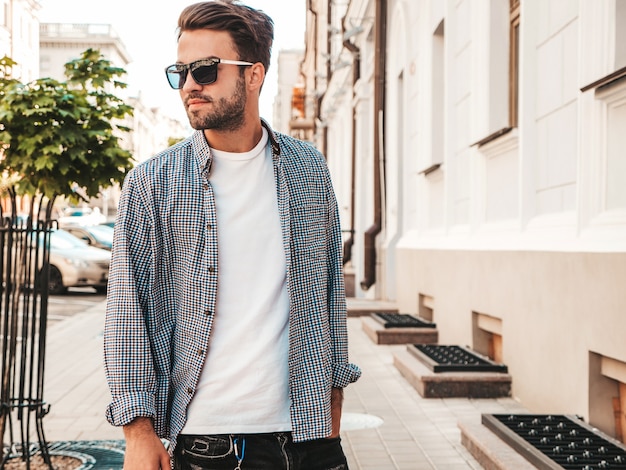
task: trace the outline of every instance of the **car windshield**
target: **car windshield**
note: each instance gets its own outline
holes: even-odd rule
[[[93,209],[89,208],[67,208],[64,212],[64,216],[75,217],[85,216],[91,214]]]
[[[81,240],[73,235],[65,231],[61,230],[52,230],[50,238],[50,245],[52,249],[60,249],[83,248],[86,246],[86,243]]]
[[[97,240],[111,244],[113,241],[113,229],[108,226],[99,225],[101,226],[92,226],[88,229]]]

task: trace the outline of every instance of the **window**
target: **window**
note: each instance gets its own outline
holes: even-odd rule
[[[437,165],[443,163],[444,157],[444,128],[445,124],[444,119],[444,98],[445,92],[444,88],[445,76],[445,27],[443,19],[434,32],[432,46],[432,85],[431,98],[432,102],[431,107],[432,112],[431,116],[432,136],[431,165]]]
[[[509,69],[509,124],[512,128],[518,126],[518,112],[519,90],[519,37],[520,15],[520,0],[510,0],[510,36]]]

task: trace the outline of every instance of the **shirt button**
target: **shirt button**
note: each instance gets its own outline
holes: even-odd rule
[[[215,268],[212,266],[210,266],[208,270],[209,270],[210,274],[211,273],[215,272]]]
[[[207,224],[207,228],[208,230],[212,230],[213,226],[211,224]]]
[[[190,387],[187,388],[187,393],[191,395],[192,393],[193,395],[193,389]]]
[[[210,316],[212,314],[211,310],[205,310],[204,314],[206,315],[204,316]]]
[[[203,184],[203,189],[206,190],[210,189],[209,188],[209,185],[206,183]]]
[[[205,349],[199,349],[198,352],[199,355],[202,356],[203,356],[205,351],[203,350]]]

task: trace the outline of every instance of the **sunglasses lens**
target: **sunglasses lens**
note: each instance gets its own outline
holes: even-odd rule
[[[206,65],[206,61],[198,61],[187,65],[181,65],[175,64],[166,68],[166,75],[170,86],[174,89],[182,89],[186,81],[188,71],[190,71],[194,81],[200,85],[206,85],[214,83],[217,79],[217,69],[218,63],[211,61]],[[200,65],[199,62],[205,62],[204,64]]]
[[[200,85],[206,85],[211,84],[215,82],[217,78],[217,63],[210,65],[203,65],[195,67],[196,68],[192,67],[191,72],[193,78],[196,83]]]
[[[186,75],[187,71],[184,69],[180,69],[174,65],[172,65],[166,69],[166,74],[168,81],[170,85],[173,89],[178,89],[182,88],[185,82]]]

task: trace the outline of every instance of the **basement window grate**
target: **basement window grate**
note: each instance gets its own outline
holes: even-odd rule
[[[513,415],[501,414],[482,414],[482,423],[518,452],[531,463],[539,468],[546,469],[584,470],[609,469],[626,469],[626,446],[583,421],[579,417],[567,415],[546,415],[524,414]]]
[[[493,362],[488,358],[478,354],[468,348],[452,345],[415,344],[409,350],[431,370],[434,372],[498,372],[507,373],[508,369],[506,365]]]
[[[383,325],[384,328],[436,328],[436,324],[434,323],[423,320],[409,314],[391,313],[373,313],[371,316],[376,320]]]

